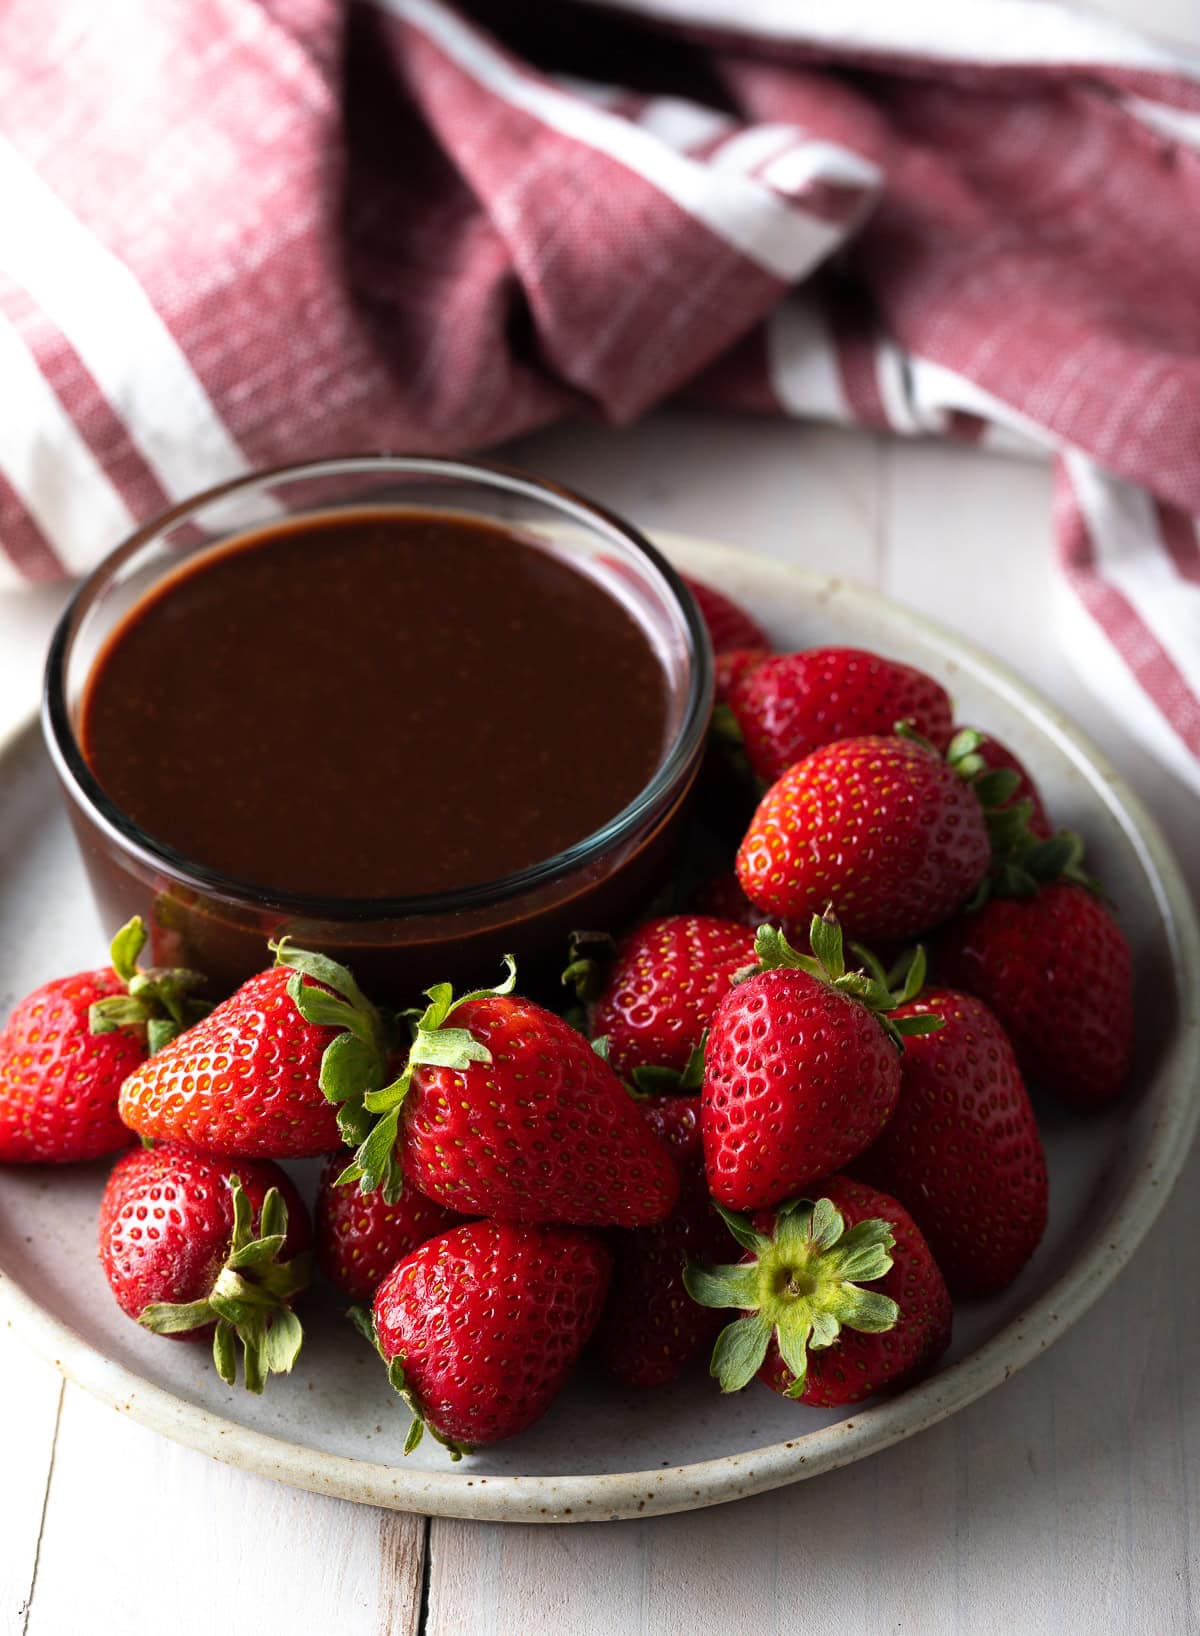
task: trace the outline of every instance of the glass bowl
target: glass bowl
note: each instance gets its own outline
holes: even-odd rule
[[[197,967],[222,994],[268,963],[266,940],[283,935],[345,961],[367,986],[407,999],[435,981],[494,981],[502,954],[512,951],[522,963],[522,990],[546,989],[562,965],[572,929],[616,929],[646,903],[661,882],[702,759],[712,699],[712,656],[703,622],[688,589],[664,558],[632,527],[595,504],[549,482],[497,466],[415,457],[366,456],[317,461],[256,474],[215,487],[147,524],[109,555],[79,587],[53,635],[45,677],[43,728],[106,933],[138,913],[151,929],[154,962]],[[102,790],[81,754],[77,720],[87,677],[108,636],[132,606],[181,564],[250,531],[284,519],[350,512],[365,506],[448,513],[486,519],[522,540],[577,562],[609,587],[640,622],[663,663],[668,699],[668,730],[659,765],[640,793],[600,828],[557,854],[503,878],[459,890],[398,898],[334,898],[267,888],[227,876],[177,852],[141,829]]]

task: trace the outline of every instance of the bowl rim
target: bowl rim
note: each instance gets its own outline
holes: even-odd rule
[[[703,750],[713,695],[713,657],[707,628],[691,591],[669,560],[637,528],[609,509],[566,486],[502,463],[399,454],[360,454],[284,464],[243,474],[188,497],[139,527],[112,550],[80,581],[54,627],[43,672],[41,719],[44,740],[67,798],[124,854],[187,889],[197,889],[232,905],[282,911],[299,918],[354,924],[452,915],[518,898],[577,871],[640,830],[676,797]],[[72,724],[65,691],[65,666],[78,625],[98,592],[120,566],[154,539],[202,508],[252,488],[319,477],[373,473],[448,478],[538,500],[597,533],[608,533],[644,560],[658,574],[682,618],[687,639],[688,683],[679,727],[651,778],[633,799],[597,829],[546,859],[495,879],[445,891],[397,896],[338,896],[292,891],[243,879],[194,860],[145,831],[108,796],[88,767]],[[221,546],[262,529],[234,530]]]
[[[0,1316],[64,1374],[96,1397],[164,1435],[232,1465],[323,1494],[394,1509],[489,1521],[580,1522],[662,1515],[751,1496],[843,1465],[892,1445],[967,1406],[1034,1359],[1081,1317],[1121,1271],[1159,1215],[1187,1158],[1200,1113],[1200,927],[1186,884],[1160,827],[1103,753],[1050,702],[1001,660],[942,624],[856,583],[686,535],[657,531],[658,539],[696,554],[697,572],[707,565],[721,584],[721,571],[753,557],[756,570],[789,577],[794,594],[822,601],[843,597],[924,636],[953,661],[1010,700],[1078,767],[1118,823],[1144,871],[1172,951],[1180,1014],[1179,1034],[1160,1080],[1159,1105],[1145,1135],[1140,1165],[1098,1237],[1063,1273],[972,1352],[895,1397],[851,1412],[850,1418],[779,1443],[679,1466],[632,1472],[551,1476],[471,1475],[470,1468],[427,1472],[321,1451],[214,1415],[110,1359],[49,1312],[0,1268]],[[11,750],[32,719],[0,743],[0,756]]]

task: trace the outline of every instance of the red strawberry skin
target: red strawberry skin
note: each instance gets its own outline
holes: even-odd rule
[[[721,1313],[693,1302],[683,1286],[683,1269],[688,1258],[702,1263],[728,1259],[729,1230],[713,1209],[704,1173],[698,1099],[693,1096],[668,1096],[643,1104],[644,1117],[674,1155],[682,1176],[678,1205],[669,1219],[658,1226],[611,1234],[609,1242],[615,1260],[610,1294],[596,1338],[597,1353],[611,1374],[637,1390],[658,1387],[677,1379],[692,1359],[714,1339],[724,1320]]]
[[[1030,832],[1038,839],[1048,839],[1054,831],[1036,784],[1021,761],[1008,747],[991,735],[986,735],[978,750],[989,771],[1009,770],[1017,775],[1018,783],[1012,796],[1000,806],[1003,810],[1023,800],[1029,800],[1032,808],[1029,823]]]
[[[349,1299],[369,1304],[383,1278],[398,1261],[425,1242],[459,1224],[461,1218],[411,1187],[393,1204],[386,1203],[382,1189],[363,1195],[355,1184],[336,1186],[337,1178],[352,1160],[351,1151],[345,1150],[329,1158],[319,1181],[315,1211],[316,1254],[320,1269],[329,1282]]]
[[[1042,888],[1032,899],[994,899],[947,930],[938,947],[938,976],[982,999],[998,1017],[1013,1044],[1019,1064],[1028,1079],[1082,1110],[1109,1104],[1125,1088],[1133,1047],[1132,953],[1122,930],[1103,903],[1083,886],[1063,882]]]
[[[684,576],[684,582],[693,595],[708,631],[714,654],[720,654],[735,648],[767,648],[769,644],[763,631],[747,613],[723,593],[700,581]]]
[[[256,1230],[264,1197],[272,1186],[278,1189],[287,1208],[287,1232],[281,1258],[286,1260],[308,1248],[311,1240],[307,1211],[292,1182],[277,1166],[269,1162],[207,1157],[171,1143],[151,1149],[135,1149],[118,1161],[111,1174],[100,1205],[99,1248],[102,1266],[121,1309],[135,1321],[152,1302],[187,1303],[207,1298],[224,1263],[233,1234],[234,1216],[229,1183],[237,1175],[249,1202]],[[199,1341],[211,1337],[213,1325],[209,1324],[171,1337]]]
[[[131,1130],[155,1140],[180,1141],[209,1154],[280,1158],[314,1157],[341,1147],[335,1109],[319,1088],[320,1058],[338,1030],[304,1022],[286,990],[293,973],[281,965],[256,975],[203,1019],[153,1056],[123,1084],[120,1099],[120,1115]]]
[[[609,1062],[618,1075],[628,1077],[634,1068],[648,1064],[682,1071],[736,972],[754,963],[754,934],[746,925],[702,915],[686,914],[662,918],[637,927],[621,941],[604,986],[590,1013],[591,1034],[609,1038]]]
[[[896,1018],[934,1013],[944,1020],[937,1033],[905,1036],[901,1067],[901,1095],[896,1110],[876,1143],[854,1163],[856,1176],[902,1201],[917,1221],[955,1298],[993,1295],[1011,1284],[1035,1251],[1046,1227],[1048,1196],[1046,1159],[1035,1116],[1013,1050],[997,1019],[980,1000],[946,989],[933,989],[893,1013]]]
[[[746,754],[756,775],[769,784],[813,751],[836,740],[891,734],[897,721],[906,720],[940,751],[945,751],[952,735],[952,706],[947,692],[932,678],[914,667],[854,648],[829,647],[770,657],[742,671],[730,689],[729,701],[742,731]]]
[[[714,704],[728,704],[736,687],[769,657],[769,651],[764,648],[733,648],[716,654],[714,660]]]
[[[832,1200],[849,1228],[866,1219],[878,1217],[890,1222],[895,1241],[892,1270],[868,1287],[894,1299],[901,1311],[895,1328],[881,1333],[864,1333],[844,1328],[830,1348],[810,1350],[806,1387],[797,1402],[831,1408],[849,1405],[881,1392],[899,1390],[926,1372],[950,1343],[953,1311],[948,1289],[930,1249],[913,1218],[897,1199],[841,1174],[824,1180],[812,1194]],[[785,1393],[792,1379],[773,1339],[759,1377],[776,1392]],[[765,1214],[755,1225],[768,1232],[773,1218]]]
[[[128,1146],[130,1137],[117,1112],[121,1082],[145,1060],[147,1048],[143,1029],[122,1029],[102,1036],[90,1033],[88,1015],[92,1002],[126,993],[126,986],[109,967],[47,982],[17,1004],[0,1034],[0,1163],[65,1163],[89,1160]]]
[[[533,1002],[513,996],[488,996],[463,1001],[454,1009],[453,1022],[491,1052],[491,1063],[473,1063],[463,1070],[424,1065],[415,1068],[404,1108],[403,1136],[405,1176],[423,1193],[462,1215],[486,1215],[512,1222],[560,1222],[588,1226],[640,1226],[664,1220],[675,1206],[679,1178],[667,1152],[646,1125],[634,1101],[610,1067],[568,1023]]]
[[[730,991],[716,1012],[708,1041],[702,1096],[702,1132],[709,1188],[716,1201],[736,1211],[769,1208],[805,1190],[810,1184],[853,1160],[876,1139],[895,1107],[900,1088],[900,1055],[876,1018],[861,1004],[801,971],[785,968],[760,973]]]
[[[869,941],[910,937],[947,919],[978,884],[990,863],[990,846],[982,809],[974,793],[945,762],[917,744],[900,738],[867,737],[840,741],[817,750],[786,772],[764,795],[739,849],[736,872],[748,898],[767,913],[789,917],[822,913],[831,903],[849,937]]]
[[[540,1417],[564,1386],[601,1313],[611,1270],[611,1256],[600,1238],[564,1227],[521,1227],[487,1220],[464,1224],[423,1244],[394,1267],[376,1292],[373,1311],[378,1346],[386,1361],[401,1360],[407,1381],[429,1424],[446,1438],[473,1446],[490,1444],[522,1431]]]

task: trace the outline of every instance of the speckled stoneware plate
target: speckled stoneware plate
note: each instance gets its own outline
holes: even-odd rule
[[[912,660],[941,679],[957,700],[959,719],[994,729],[1029,764],[1058,820],[1083,831],[1097,871],[1109,885],[1136,953],[1140,1041],[1132,1095],[1101,1118],[1084,1120],[1043,1108],[1052,1187],[1051,1218],[1045,1242],[1019,1282],[1001,1298],[959,1310],[953,1348],[936,1375],[899,1397],[837,1414],[790,1404],[757,1385],[723,1400],[700,1368],[678,1387],[639,1397],[584,1368],[543,1421],[517,1440],[452,1465],[431,1438],[407,1461],[400,1456],[408,1418],[371,1353],[347,1329],[332,1298],[318,1294],[305,1309],[307,1344],[294,1376],[273,1380],[263,1400],[219,1383],[205,1349],[166,1344],[122,1318],[106,1289],[94,1251],[94,1220],[107,1165],[62,1172],[9,1170],[0,1175],[0,1318],[95,1396],[174,1439],[238,1466],[311,1489],[380,1506],[456,1516],[527,1521],[598,1520],[697,1508],[776,1487],[857,1460],[946,1417],[997,1385],[1059,1337],[1115,1278],[1159,1212],[1184,1160],[1196,1124],[1200,1076],[1200,935],[1180,874],[1154,822],[1099,754],[1045,701],[999,664],[962,639],[869,592],[729,548],[666,540],[675,562],[744,601],[782,648],[838,640]],[[31,724],[0,748],[0,1008],[52,974],[85,966],[102,955],[102,939],[37,731]]]

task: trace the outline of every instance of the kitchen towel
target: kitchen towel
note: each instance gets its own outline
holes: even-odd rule
[[[209,484],[276,461],[369,448],[466,452],[582,411],[626,422],[668,398],[1049,451],[1057,465],[1056,536],[1074,613],[1067,621],[1091,679],[1132,727],[1200,790],[1200,59],[1093,14],[1034,0],[627,0],[618,8],[593,0],[187,0],[7,0],[0,12],[0,573],[34,579],[81,572],[140,520]],[[1003,586],[1004,563],[979,564]]]

